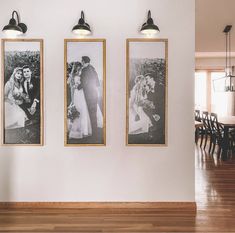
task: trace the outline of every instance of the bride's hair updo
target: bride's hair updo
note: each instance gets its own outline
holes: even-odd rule
[[[76,75],[78,75],[82,67],[82,66],[81,62],[74,62],[73,67],[71,73],[73,76]]]

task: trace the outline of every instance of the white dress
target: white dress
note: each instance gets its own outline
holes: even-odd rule
[[[150,119],[143,109],[142,106],[138,106],[138,104],[136,101],[136,97],[137,93],[136,93],[134,88],[133,88],[130,95],[129,104],[129,134],[135,135],[134,134],[148,133],[149,131],[149,129],[152,125],[152,123]]]
[[[11,87],[11,85],[10,83],[6,83],[5,88],[5,99],[6,97],[5,104],[5,120],[4,118],[5,124],[5,129],[11,129],[20,128],[25,126],[25,122],[27,119],[27,117],[25,113],[17,104],[19,104],[20,103],[16,101],[14,97],[15,95],[19,95],[23,93],[23,89],[21,85],[19,89],[15,86]]]
[[[76,109],[80,114],[79,117],[75,118],[72,123],[69,130],[69,138],[79,139],[93,135],[92,134],[92,130],[90,118],[88,109],[83,89],[78,90],[76,87],[74,90],[74,95],[73,100],[74,100],[73,104],[75,105]],[[103,127],[103,119],[101,111],[98,105],[97,106],[97,126],[99,127]],[[80,77],[76,76],[75,79],[75,84],[80,82]]]

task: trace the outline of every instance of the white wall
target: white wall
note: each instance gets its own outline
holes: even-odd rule
[[[10,0],[1,2],[0,15],[1,28],[7,24],[13,9],[19,11],[23,22],[27,23],[28,29],[27,38],[44,38],[44,48],[45,133],[45,147],[0,147],[0,201],[194,201],[194,186],[193,97],[194,49],[195,26],[194,17],[195,11],[194,0],[101,0],[97,1],[87,0],[49,0],[32,1],[28,0]],[[125,38],[140,37],[138,29],[145,20],[148,9],[152,9],[152,15],[161,30],[160,37],[169,39],[169,54],[168,147],[164,148],[148,147],[125,147]],[[64,78],[63,55],[63,38],[72,38],[71,29],[79,18],[81,9],[85,11],[86,19],[94,31],[93,37],[107,38],[107,147],[87,147],[65,148],[63,134],[64,107],[63,96]]]

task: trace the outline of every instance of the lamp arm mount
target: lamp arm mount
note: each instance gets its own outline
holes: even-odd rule
[[[81,11],[81,17],[84,21],[84,13],[85,12]]]
[[[19,16],[17,12],[17,11],[14,10],[12,13],[12,18],[14,18],[14,14],[16,14],[18,25],[20,21],[19,20]]]

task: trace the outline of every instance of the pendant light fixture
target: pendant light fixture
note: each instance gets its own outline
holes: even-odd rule
[[[217,91],[231,92],[235,92],[235,81],[234,66],[232,66],[231,61],[231,33],[232,25],[228,25],[224,28],[223,33],[225,33],[225,45],[226,51],[225,70],[225,76],[221,78],[216,79],[213,81],[214,86],[214,90]]]
[[[10,20],[8,25],[4,26],[3,30],[2,30],[7,36],[11,36],[14,37],[20,35],[21,35],[27,31],[27,27],[24,23],[20,23],[19,19],[19,15],[18,15],[17,11],[13,11],[12,14],[12,18]],[[14,18],[15,16],[16,18],[16,19]]]
[[[78,35],[85,36],[91,34],[91,30],[89,24],[88,25],[85,21],[84,13],[85,12],[81,11],[81,17],[78,22],[78,24],[73,27],[72,31],[73,33]]]
[[[150,35],[149,36],[159,33],[157,32],[161,32],[160,31],[157,25],[155,25],[152,18],[151,17],[151,12],[149,9],[148,14],[147,22],[143,24],[140,31],[142,31],[140,32],[146,35]]]

